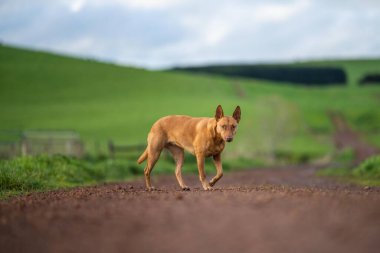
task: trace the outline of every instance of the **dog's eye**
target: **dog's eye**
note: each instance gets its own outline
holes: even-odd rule
[[[223,125],[222,128],[225,129],[228,127],[225,125]]]
[[[234,125],[230,126],[233,128],[231,129],[235,129],[236,126]]]

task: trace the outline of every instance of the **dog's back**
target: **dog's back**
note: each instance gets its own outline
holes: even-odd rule
[[[201,131],[206,129],[212,120],[212,118],[200,117],[193,117],[182,115],[172,115],[161,118],[154,123],[148,136],[148,144],[153,135],[156,139],[158,136],[160,140],[166,144],[173,144],[182,148],[194,154],[193,144],[196,139],[197,135],[207,133],[207,131]]]

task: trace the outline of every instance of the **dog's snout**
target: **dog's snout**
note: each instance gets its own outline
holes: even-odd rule
[[[234,139],[231,137],[227,137],[226,140],[228,142],[230,142]]]

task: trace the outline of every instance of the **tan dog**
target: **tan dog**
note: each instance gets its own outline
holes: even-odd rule
[[[224,115],[222,107],[219,104],[214,118],[196,118],[188,116],[177,115],[167,116],[160,119],[154,123],[147,137],[148,144],[146,149],[138,160],[139,164],[147,159],[147,163],[144,171],[147,190],[153,190],[150,180],[150,175],[152,170],[160,155],[161,151],[165,148],[169,150],[173,156],[176,163],[175,175],[182,190],[191,190],[183,181],[181,171],[184,159],[184,149],[196,156],[200,180],[204,189],[209,190],[223,176],[223,172],[221,158],[221,154],[225,146],[225,142],[231,142],[237,130],[237,126],[241,117],[241,111],[239,106],[236,107],[232,117]],[[216,176],[209,182],[207,182],[204,167],[204,158],[212,156],[217,172]]]

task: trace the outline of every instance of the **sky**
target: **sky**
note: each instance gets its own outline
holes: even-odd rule
[[[290,62],[314,59],[370,58],[380,57],[380,0],[228,0],[49,0],[0,0],[0,39],[2,43],[37,49],[150,69],[162,69],[177,66],[203,65],[208,64]]]

